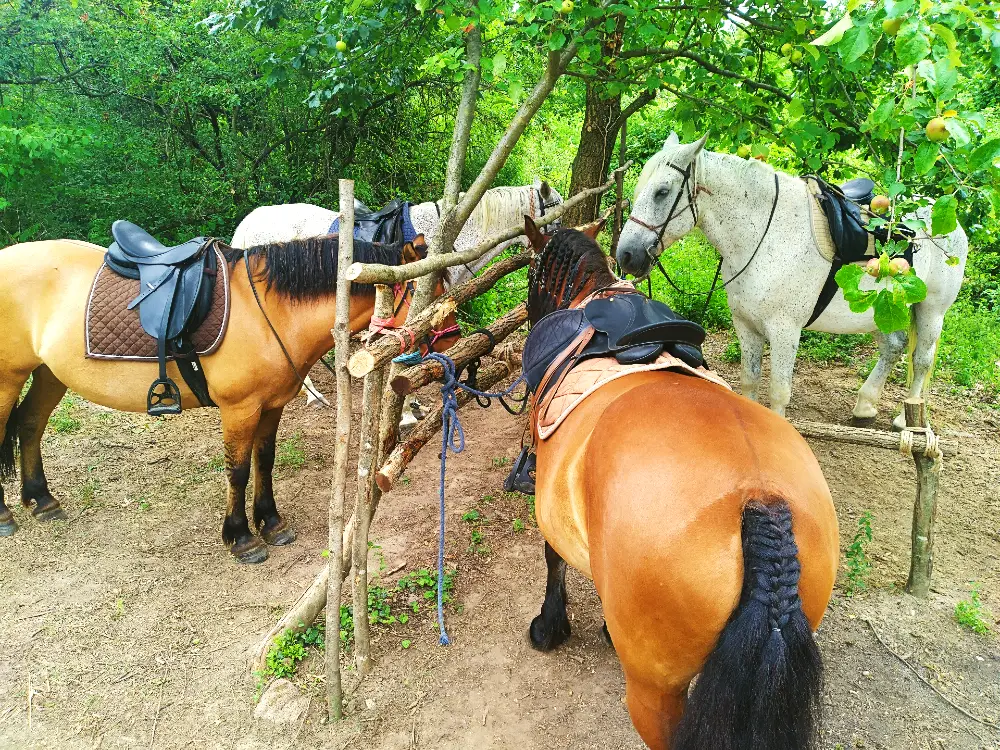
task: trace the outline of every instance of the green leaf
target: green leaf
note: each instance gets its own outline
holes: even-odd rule
[[[850,298],[845,293],[845,298],[848,302],[850,310],[855,313],[862,313],[871,308],[876,297],[876,291],[864,291]]]
[[[845,64],[850,64],[861,58],[867,51],[871,45],[871,36],[867,25],[861,26],[854,26],[846,32],[839,48]]]
[[[493,58],[493,76],[496,78],[501,78],[506,68],[507,62],[506,56],[502,53],[498,53]]]
[[[992,163],[1000,154],[1000,139],[993,139],[983,144],[974,150],[969,159],[969,168],[974,171],[989,167]]]
[[[911,268],[908,273],[893,277],[893,283],[897,285],[902,291],[904,295],[904,300],[906,304],[912,304],[920,302],[926,298],[927,292],[927,287],[923,280],[919,278]]]
[[[939,144],[925,139],[920,144],[917,149],[914,160],[914,167],[918,175],[923,175],[929,172],[933,168],[940,151]]]
[[[566,43],[566,35],[561,31],[556,31],[549,40],[549,50],[556,51],[562,49]]]
[[[846,292],[858,290],[859,283],[864,274],[863,268],[857,265],[851,264],[846,264],[835,274],[835,280],[840,288]]]
[[[949,55],[947,60],[952,67],[959,67],[963,65],[958,48],[956,35],[952,29],[940,23],[936,23],[930,27],[940,39],[944,41],[949,51]]]
[[[802,100],[799,98],[794,98],[787,106],[787,112],[791,120],[799,120],[804,114],[804,106]]]
[[[853,28],[853,22],[849,11],[833,26],[822,35],[810,43],[815,46],[830,46],[839,43],[849,29]]]
[[[893,199],[905,192],[906,188],[905,184],[897,182],[890,185],[888,198]]]
[[[888,18],[893,19],[903,16],[913,8],[914,4],[914,0],[885,0],[884,7]]]
[[[957,198],[953,195],[944,195],[937,199],[932,208],[932,227],[931,232],[933,236],[945,235],[955,230],[957,226]]]
[[[887,334],[899,330],[906,330],[909,325],[909,310],[906,305],[895,300],[893,294],[884,288],[878,292],[874,302],[874,320],[880,331]]]
[[[950,117],[945,119],[945,124],[949,134],[953,137],[962,145],[968,145],[971,141],[971,136],[966,126],[962,121],[955,117]]]
[[[898,62],[901,66],[915,65],[926,57],[930,52],[930,43],[917,20],[912,19],[906,22],[895,39],[895,49]]]
[[[928,80],[930,90],[939,101],[949,101],[954,95],[955,87],[958,81],[958,70],[948,58],[942,58],[933,64],[934,76],[933,84]]]
[[[872,121],[876,124],[881,124],[887,121],[892,114],[895,107],[895,100],[890,98],[880,104],[873,112],[871,116]]]

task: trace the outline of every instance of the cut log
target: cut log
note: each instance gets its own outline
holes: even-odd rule
[[[502,341],[527,321],[527,311],[526,304],[522,303],[486,328],[493,337],[493,343],[486,334],[480,332],[461,339],[447,351],[447,356],[454,361],[456,368],[460,368],[489,352],[494,342]],[[443,377],[443,366],[435,360],[407,368],[391,380],[391,387],[397,394],[406,395],[434,380]]]
[[[530,251],[524,250],[517,254],[494,264],[479,276],[453,288],[422,312],[406,322],[406,327],[418,340],[428,334],[443,310],[453,311],[461,304],[492,288],[499,279],[527,265],[530,261]],[[377,367],[389,361],[400,354],[398,340],[392,337],[386,336],[352,355],[348,367],[350,374],[357,378],[363,377]]]
[[[822,423],[796,419],[788,420],[804,437],[823,439],[899,451],[903,442],[902,434],[872,429]],[[913,452],[923,454],[927,444],[927,436],[921,433],[913,433]],[[938,445],[944,455],[953,455],[958,452],[958,445],[952,441],[939,438]]]
[[[442,409],[438,406],[420,424],[415,427],[407,440],[396,447],[376,476],[376,483],[383,492],[389,492],[420,450],[442,427]],[[496,362],[479,371],[479,390],[487,390],[506,379],[520,368],[520,358],[519,353],[512,356],[507,360]],[[459,391],[457,398],[459,408],[474,398],[469,392]]]

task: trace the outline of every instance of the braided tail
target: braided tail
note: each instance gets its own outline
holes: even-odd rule
[[[792,517],[786,502],[753,503],[745,508],[742,523],[744,578],[741,600],[722,632],[696,684],[674,738],[673,750],[803,750],[813,745],[822,683],[822,662],[798,594],[800,571],[797,546],[792,533]]]

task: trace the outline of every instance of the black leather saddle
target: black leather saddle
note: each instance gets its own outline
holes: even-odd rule
[[[586,333],[590,332],[589,340],[579,353],[566,361],[566,367],[589,358],[613,356],[622,364],[640,364],[654,361],[663,351],[667,351],[694,368],[705,364],[700,347],[706,336],[703,327],[679,316],[665,304],[636,293],[624,293],[591,301],[583,308],[558,310],[542,318],[533,328],[526,341],[522,356],[523,369],[528,387],[532,392],[536,392],[546,372],[559,355]]]
[[[127,221],[117,220],[112,227],[113,243],[106,252],[105,261],[109,268],[123,277],[140,280],[140,294],[128,304],[127,309],[139,308],[139,317],[143,330],[158,341],[159,378],[151,385],[147,395],[147,412],[154,416],[181,413],[180,389],[166,374],[166,358],[174,357],[185,380],[203,405],[213,405],[198,358],[189,336],[201,325],[211,308],[218,261],[212,240],[198,237],[176,246],[165,246],[140,227]]]
[[[412,241],[415,233],[409,225],[409,203],[397,199],[390,202],[377,211],[372,211],[360,201],[355,200],[355,224],[354,235],[355,239],[376,243],[392,244]],[[339,232],[339,217],[331,226],[330,233]]]
[[[847,198],[859,204],[869,204],[874,197],[875,182],[867,178],[856,178],[843,183],[839,186],[841,193]]]
[[[818,177],[813,176],[820,189],[819,201],[827,220],[835,251],[835,257],[828,276],[812,314],[805,326],[810,325],[820,316],[834,296],[838,288],[835,278],[837,272],[845,264],[867,260],[870,234],[883,243],[891,238],[884,227],[870,231],[866,228],[867,222],[861,212],[860,204],[870,203],[873,197],[874,183],[867,178],[859,178],[849,181],[839,188],[830,185]],[[914,231],[902,225],[897,225],[891,239],[911,243],[915,235]],[[912,265],[912,243],[904,255]]]

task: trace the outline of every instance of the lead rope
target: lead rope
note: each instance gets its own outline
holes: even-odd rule
[[[443,608],[444,586],[444,562],[446,519],[445,491],[446,459],[449,450],[456,454],[461,453],[465,446],[464,431],[458,417],[457,389],[461,389],[487,401],[496,398],[501,400],[512,393],[525,380],[523,374],[509,387],[501,392],[484,392],[458,381],[454,360],[443,354],[431,352],[422,358],[422,362],[437,362],[443,369],[441,393],[442,397],[442,440],[439,497],[439,537],[437,567],[437,614],[440,633],[439,645],[446,646],[450,645],[450,640],[446,632]],[[525,392],[523,398],[513,399],[522,403],[522,407],[526,407],[529,393]]]

